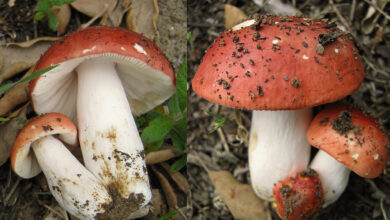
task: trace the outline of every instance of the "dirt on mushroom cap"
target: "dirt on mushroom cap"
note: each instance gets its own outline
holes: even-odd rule
[[[205,54],[192,83],[194,91],[199,95],[212,102],[228,106],[246,109],[271,110],[282,110],[303,108],[334,101],[340,99],[356,90],[359,86],[364,76],[364,70],[357,51],[350,39],[333,26],[323,21],[305,18],[264,16],[257,16],[255,24],[235,31],[228,30],[221,34]],[[262,95],[255,93],[260,86]]]
[[[390,140],[384,132],[380,130],[380,125],[372,118],[366,115],[358,109],[340,104],[334,104],[319,113],[312,121],[307,133],[307,138],[310,144],[324,151],[357,174],[365,178],[375,178],[381,174],[389,158],[389,152]]]

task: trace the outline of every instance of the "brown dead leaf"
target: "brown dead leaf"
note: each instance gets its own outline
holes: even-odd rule
[[[235,25],[239,23],[248,18],[248,16],[240,9],[234,6],[229,4],[225,4],[224,8],[225,12],[225,28],[228,29],[232,28]]]
[[[24,82],[16,85],[9,90],[4,96],[0,98],[0,116],[3,116],[14,109],[17,106],[28,100],[28,88],[29,82]],[[34,69],[34,67],[29,68],[31,69],[22,77],[24,78],[33,73]]]
[[[164,175],[153,166],[152,165],[152,169],[153,171],[156,175],[158,179],[165,196],[167,203],[168,203],[169,211],[172,211],[176,209],[178,203],[176,195],[172,187],[169,182]]]
[[[161,216],[167,212],[167,207],[164,201],[160,191],[159,189],[152,189],[152,199],[151,204],[153,205],[153,209],[148,213],[149,214],[141,219],[145,220],[154,220]]]
[[[57,34],[60,35],[64,34],[66,30],[66,28],[69,22],[71,16],[71,12],[70,8],[68,4],[64,4],[61,6],[53,6],[51,10],[56,16],[58,20],[58,23]]]
[[[243,184],[234,179],[230,172],[226,171],[208,171],[209,176],[214,186],[216,191],[228,207],[235,219],[244,219],[248,220],[253,219],[270,219],[270,210],[268,209],[267,202],[262,200],[258,197],[257,197],[252,188],[249,184]]]
[[[26,48],[30,47],[39,42],[43,41],[47,41],[51,42],[56,41],[60,39],[60,37],[40,37],[32,40],[27,41],[18,43],[14,43],[14,42],[3,44],[7,47],[12,46],[17,46],[22,48]]]
[[[142,34],[146,37],[153,40],[158,34],[157,27],[157,23],[159,11],[157,0],[132,0],[131,8],[128,13],[126,17],[126,23],[128,28],[134,31]]]
[[[19,123],[15,120],[10,120],[0,125],[0,166],[2,165],[8,160],[13,143],[16,138],[17,135],[24,125]],[[18,110],[18,114],[13,117],[15,117],[19,118],[26,119],[26,105],[20,109]]]
[[[78,11],[90,17],[94,17],[97,15],[101,14],[102,11],[106,11],[110,12],[114,9],[117,2],[117,0],[76,0],[70,5]]]
[[[124,3],[124,1],[123,1],[119,3],[118,3],[114,10],[108,15],[109,19],[110,23],[111,21],[111,26],[118,26],[121,24],[124,14],[130,9],[130,5],[126,5],[129,3]]]
[[[28,63],[21,61],[17,61],[19,62],[12,63],[5,71],[0,74],[0,84],[5,80],[6,80],[24,71],[32,66],[33,64]]]
[[[169,147],[168,149],[164,149],[152,152],[149,152],[145,157],[146,164],[151,165],[151,164],[155,164],[163,162],[178,156],[180,155],[176,153],[171,149]]]
[[[121,3],[121,4],[123,8],[127,8],[131,6],[132,2],[132,0],[122,0]]]
[[[188,193],[190,188],[186,177],[184,176],[179,172],[171,172],[170,170],[170,166],[166,163],[161,163],[161,165],[164,169],[170,176],[172,179],[176,184],[180,190],[186,194]]]
[[[0,46],[0,52],[1,54],[5,54],[7,55],[3,57],[3,69],[7,69],[10,65],[16,62],[21,61],[28,63],[36,63],[42,54],[51,46],[52,42],[44,41],[40,41],[42,42],[37,42],[31,46],[26,48],[23,48],[15,46],[10,46],[8,47],[4,46]]]

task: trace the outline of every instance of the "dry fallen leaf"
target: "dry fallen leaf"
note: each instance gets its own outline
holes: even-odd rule
[[[58,23],[57,34],[60,35],[64,34],[66,30],[66,28],[69,22],[71,16],[71,12],[70,8],[68,4],[64,4],[61,6],[53,6],[51,10],[56,16],[58,20]]]
[[[157,23],[159,11],[157,0],[132,0],[131,8],[128,13],[126,17],[126,23],[128,28],[134,31],[142,34],[146,37],[150,39],[154,39],[158,35],[157,28]]]
[[[190,188],[186,177],[179,172],[171,172],[170,170],[170,166],[166,163],[161,163],[161,165],[164,169],[170,176],[172,179],[176,184],[181,191],[187,194],[188,193]]]
[[[90,17],[94,17],[95,16],[101,14],[102,11],[109,11],[109,12],[113,10],[116,4],[117,0],[76,0],[70,5],[78,11]]]
[[[37,42],[29,47],[25,48],[23,48],[15,46],[10,46],[8,47],[4,46],[0,46],[0,53],[5,54],[7,55],[3,57],[3,69],[7,69],[10,65],[16,62],[21,61],[28,63],[36,63],[42,54],[51,46],[52,42],[42,41],[44,42]]]
[[[249,184],[243,184],[234,179],[230,172],[226,171],[208,171],[209,176],[214,186],[216,191],[228,207],[235,219],[270,219],[270,211],[268,208],[267,203],[256,196],[252,188]]]
[[[30,47],[39,42],[43,41],[47,41],[51,42],[56,41],[60,39],[59,37],[38,37],[40,38],[35,38],[32,40],[27,41],[23,42],[15,43],[13,42],[4,44],[4,46],[8,47],[11,46],[16,46],[24,48]]]
[[[176,209],[178,203],[176,195],[172,187],[169,182],[164,175],[153,166],[152,165],[152,169],[153,171],[156,175],[158,179],[165,196],[167,203],[168,203],[169,211],[172,211]]]
[[[0,85],[5,80],[9,79],[17,74],[22,72],[31,67],[34,64],[27,63],[22,61],[18,61],[18,62],[13,63],[5,70],[0,75]]]
[[[111,26],[115,26],[115,27],[120,25],[122,21],[124,14],[130,9],[130,5],[126,6],[127,4],[128,3],[123,3],[123,1],[120,3],[118,3],[114,10],[108,15],[109,17],[109,21],[111,22]]]
[[[28,100],[28,88],[29,82],[24,82],[16,85],[9,90],[4,96],[0,98],[0,116],[3,116],[14,109],[17,106]],[[29,68],[31,69],[22,77],[24,78],[33,73],[34,69],[34,67]]]
[[[168,149],[164,149],[152,152],[147,153],[145,157],[146,164],[151,165],[151,164],[155,164],[163,162],[178,156],[180,155],[176,153],[171,149],[169,147]]]
[[[10,120],[2,124],[0,124],[0,166],[2,165],[8,160],[9,156],[13,143],[16,138],[17,135],[24,125],[19,123],[15,120]],[[19,118],[26,119],[26,106],[23,106],[19,111],[17,115],[13,117],[15,117]]]
[[[145,220],[154,220],[161,216],[167,212],[167,207],[166,205],[159,189],[152,189],[152,199],[151,203],[153,207],[149,213],[147,213],[149,214],[141,219]]]
[[[240,9],[234,6],[229,4],[225,4],[224,8],[225,12],[225,28],[228,29],[232,28],[235,25],[239,23],[248,18],[248,16]]]

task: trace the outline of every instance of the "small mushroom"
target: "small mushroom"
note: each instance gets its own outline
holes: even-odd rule
[[[13,145],[11,153],[11,163],[13,171],[22,178],[31,178],[39,174],[42,170],[47,180],[50,190],[52,194],[60,205],[73,215],[82,219],[93,219],[98,215],[104,213],[105,209],[112,200],[105,187],[101,184],[99,179],[86,169],[72,154],[63,143],[63,142],[71,146],[77,146],[77,129],[71,120],[64,115],[57,113],[49,113],[33,119],[29,121],[19,133]]]
[[[363,178],[375,178],[381,174],[389,159],[390,138],[380,129],[380,125],[372,118],[366,115],[358,109],[350,107],[346,105],[339,104],[333,105],[320,112],[311,123],[307,133],[307,138],[310,144],[319,149],[319,151],[309,166],[318,172],[324,189],[324,207],[336,201],[341,195],[347,186],[349,175],[351,170]]]

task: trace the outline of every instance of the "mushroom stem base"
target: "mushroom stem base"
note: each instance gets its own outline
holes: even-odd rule
[[[128,198],[132,194],[141,196],[145,199],[138,205],[141,207],[148,203],[151,198],[151,194],[145,161],[144,160],[144,148],[134,121],[128,101],[120,80],[116,72],[115,65],[111,62],[102,58],[97,58],[86,61],[77,67],[78,79],[77,113],[80,138],[80,143],[86,167],[99,178],[100,178],[105,186],[114,185],[117,189],[123,198]]]
[[[251,176],[252,187],[258,196],[264,200],[273,201],[273,196],[272,190],[274,184],[291,176],[295,176],[297,173],[306,169],[310,158],[310,146],[306,139],[306,132],[311,119],[311,108],[306,109],[285,111],[254,111],[252,117],[252,123],[250,132],[249,149],[249,168]]]
[[[111,199],[108,192],[95,176],[86,169],[70,152],[62,143],[62,142],[51,136],[47,136],[36,141],[32,145],[33,149],[38,162],[48,182],[50,190],[52,194],[60,205],[73,215],[74,215],[82,219],[93,219],[96,214],[105,212],[104,206],[110,203]]]
[[[319,175],[324,191],[324,200],[323,207],[327,207],[330,204],[336,201],[341,195],[344,191],[348,183],[350,173],[350,169],[349,169],[329,155],[326,152],[319,150],[310,165],[310,168],[314,169]]]

